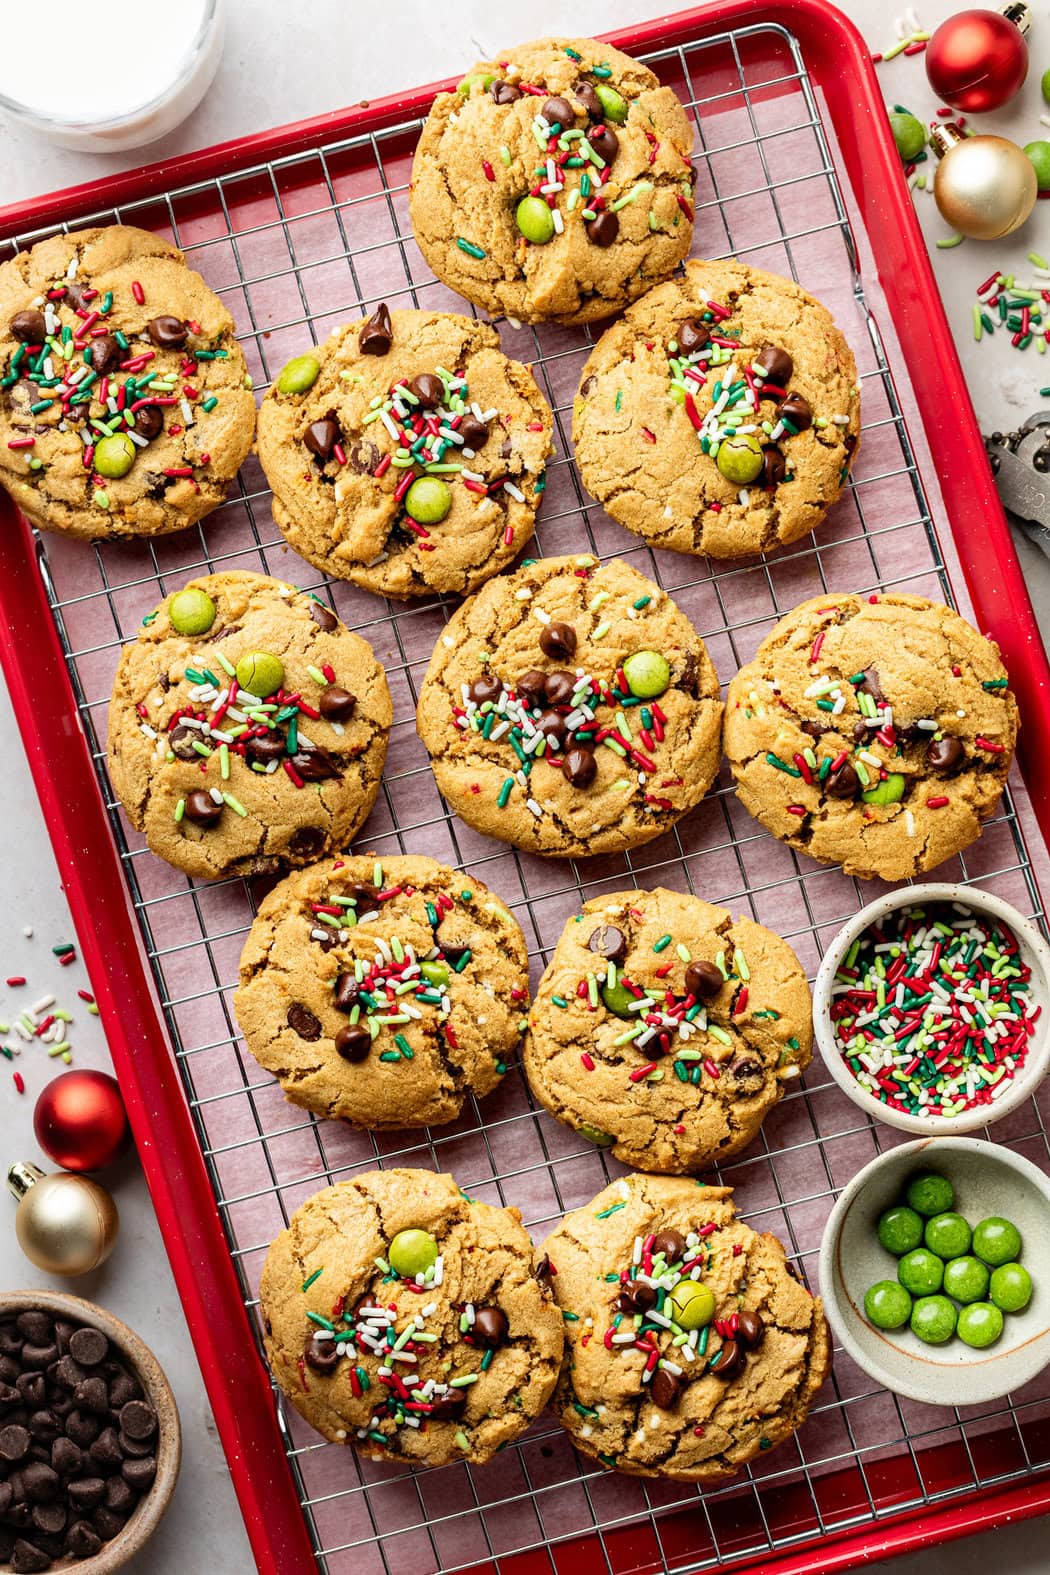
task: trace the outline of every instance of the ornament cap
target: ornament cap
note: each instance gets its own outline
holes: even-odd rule
[[[945,122],[931,128],[928,140],[928,146],[938,160],[942,159],[952,148],[967,140],[964,132],[953,122]]]
[[[11,1164],[7,1173],[6,1180],[8,1189],[15,1198],[20,1200],[45,1174],[38,1166],[28,1161],[18,1161]]]
[[[1015,25],[1024,37],[1029,32],[1032,21],[1031,9],[1023,0],[1009,0],[1009,3],[1000,6],[1000,14]]]

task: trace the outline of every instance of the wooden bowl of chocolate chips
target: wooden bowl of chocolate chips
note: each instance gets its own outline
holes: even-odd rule
[[[0,1575],[25,1575],[52,1570],[75,1570],[80,1575],[111,1575],[144,1547],[170,1503],[181,1461],[181,1433],[174,1395],[154,1355],[132,1329],[98,1305],[65,1293],[31,1290],[0,1293]]]

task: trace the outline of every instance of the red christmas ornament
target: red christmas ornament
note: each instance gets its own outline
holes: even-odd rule
[[[41,1092],[34,1110],[34,1131],[39,1145],[52,1160],[66,1170],[91,1171],[108,1165],[118,1154],[127,1133],[127,1119],[119,1087],[115,1079],[106,1073],[90,1070],[73,1070],[56,1077]]]
[[[943,22],[930,38],[925,54],[927,76],[934,91],[946,104],[966,113],[985,113],[1004,105],[1021,89],[1028,71],[1028,48],[1025,38],[1031,20],[1027,5],[1015,2],[998,11],[972,9],[961,12]]]

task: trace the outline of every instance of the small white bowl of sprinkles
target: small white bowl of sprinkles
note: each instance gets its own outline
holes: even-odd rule
[[[946,883],[921,883],[886,894],[861,910],[826,949],[814,986],[814,1029],[818,1047],[835,1082],[868,1115],[914,1135],[948,1135],[970,1132],[1000,1119],[1033,1095],[1050,1067],[1050,947],[1035,926],[1004,900],[977,887]]]

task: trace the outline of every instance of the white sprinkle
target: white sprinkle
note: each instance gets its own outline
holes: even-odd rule
[[[503,486],[503,490],[507,493],[517,502],[523,504],[525,503],[525,495],[518,487],[509,481],[504,481]]]
[[[180,406],[184,424],[187,428],[195,424],[192,409],[187,399],[184,398],[180,400]]]
[[[53,994],[44,996],[30,1008],[31,1015],[38,1017],[42,1016],[47,1010],[55,1004],[56,997]]]
[[[527,807],[536,818],[541,818],[543,814],[542,808],[536,800],[530,797],[526,801]]]

